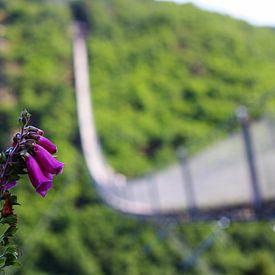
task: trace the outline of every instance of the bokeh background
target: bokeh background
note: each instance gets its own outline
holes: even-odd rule
[[[9,145],[11,135],[18,129],[17,118],[22,108],[26,108],[32,113],[32,123],[46,131],[46,135],[59,146],[58,158],[65,163],[64,174],[56,178],[53,189],[43,200],[36,194],[26,179],[15,189],[22,206],[16,209],[20,219],[18,242],[22,248],[21,267],[9,269],[8,273],[29,275],[62,274],[66,275],[115,274],[137,275],[142,274],[244,274],[275,275],[275,235],[271,222],[234,223],[223,233],[216,235],[214,240],[185,271],[181,264],[210,238],[215,226],[215,222],[200,222],[183,224],[176,220],[168,225],[155,220],[140,220],[121,215],[104,205],[94,190],[82,154],[77,123],[72,60],[72,24],[75,19],[87,22],[90,77],[93,89],[93,102],[98,133],[106,158],[114,169],[130,177],[136,177],[164,167],[176,161],[176,149],[185,145],[191,155],[224,138],[239,127],[234,114],[239,105],[246,105],[254,121],[275,111],[275,30],[270,27],[257,27],[243,21],[197,8],[191,4],[176,5],[175,3],[157,2],[150,0],[94,0],[64,1],[0,0],[0,144],[2,149]]]

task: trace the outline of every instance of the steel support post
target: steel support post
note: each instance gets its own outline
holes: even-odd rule
[[[248,112],[246,107],[242,106],[236,110],[236,114],[241,126],[244,144],[245,153],[247,161],[249,171],[251,186],[253,194],[253,200],[254,206],[256,210],[260,209],[262,204],[261,193],[257,170],[255,153],[254,150],[251,133],[250,131],[249,116]]]

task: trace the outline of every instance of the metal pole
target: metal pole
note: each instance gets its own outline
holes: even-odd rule
[[[154,174],[152,174],[148,176],[148,181],[149,195],[151,203],[151,205],[154,210],[155,211],[159,213],[161,212],[161,203],[160,196],[156,180]]]
[[[180,148],[177,152],[177,156],[180,162],[182,171],[184,190],[185,190],[187,206],[190,216],[192,217],[195,213],[197,209],[196,206],[195,194],[193,181],[188,161],[187,152],[182,148]]]
[[[236,114],[242,128],[243,139],[245,148],[245,152],[250,176],[251,184],[252,189],[253,193],[254,206],[256,210],[260,208],[262,203],[261,197],[261,193],[258,176],[256,165],[256,161],[252,140],[250,129],[249,120],[249,116],[247,111],[247,107],[241,106],[236,110]]]

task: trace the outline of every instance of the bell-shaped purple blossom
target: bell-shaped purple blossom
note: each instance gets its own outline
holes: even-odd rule
[[[45,174],[57,174],[55,175],[62,173],[64,164],[56,159],[46,150],[41,146],[37,144],[34,145],[34,150],[35,154],[34,156],[37,161],[39,164],[42,170]]]
[[[48,139],[41,135],[40,135],[36,136],[36,137],[38,141],[39,146],[40,145],[49,152],[49,153],[54,154],[57,152],[57,146]]]
[[[52,186],[52,177],[54,177],[50,174],[44,174],[41,169],[39,165],[34,157],[28,154],[25,157],[28,174],[30,180],[32,184],[36,190],[42,197],[46,197],[47,192]]]

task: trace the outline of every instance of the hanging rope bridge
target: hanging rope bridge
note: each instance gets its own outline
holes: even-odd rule
[[[87,53],[85,38],[85,29],[81,23],[75,23],[74,30],[73,49],[76,98],[81,142],[84,155],[90,174],[93,179],[96,189],[105,203],[114,209],[124,213],[145,217],[160,216],[179,216],[184,220],[216,219],[225,216],[235,219],[247,219],[272,216],[275,208],[275,137],[274,125],[271,121],[265,120],[250,125],[245,108],[240,108],[237,115],[243,130],[231,136],[189,159],[183,152],[179,152],[180,162],[164,170],[140,178],[128,180],[122,175],[115,172],[104,159],[98,139],[93,114],[93,109],[91,97],[92,91],[89,82],[89,73]]]

